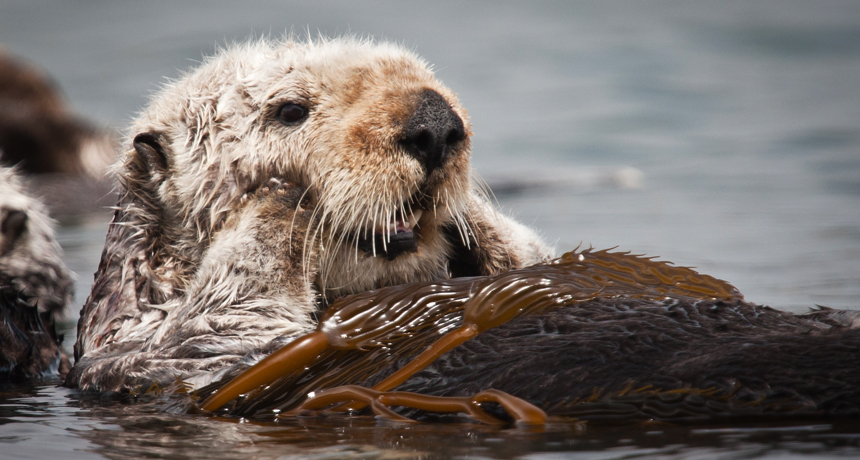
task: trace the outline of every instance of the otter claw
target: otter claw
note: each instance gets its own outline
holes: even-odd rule
[[[276,192],[283,187],[284,183],[280,180],[276,178],[270,178],[265,186],[269,189]]]

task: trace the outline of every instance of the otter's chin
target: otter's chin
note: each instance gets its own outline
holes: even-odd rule
[[[386,237],[378,233],[374,234],[373,239],[369,238],[361,238],[358,243],[358,248],[366,253],[380,257],[386,257],[390,262],[402,254],[415,253],[418,249],[417,236],[414,231],[410,230],[390,234]]]

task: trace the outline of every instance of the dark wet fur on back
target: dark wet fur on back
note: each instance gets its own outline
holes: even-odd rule
[[[402,385],[399,389],[441,395],[468,395],[489,387],[506,391],[539,405],[552,414],[597,418],[614,416],[671,419],[702,416],[754,414],[773,412],[817,412],[831,414],[860,414],[860,368],[855,364],[860,348],[860,331],[828,326],[816,321],[748,303],[696,302],[673,301],[662,304],[625,299],[599,301],[562,309],[543,315],[520,318],[483,334],[452,351]],[[666,391],[690,389],[670,397]]]

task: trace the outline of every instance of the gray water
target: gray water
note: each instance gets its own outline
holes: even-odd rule
[[[476,2],[437,1],[425,3],[320,1],[306,4],[269,1],[74,1],[0,0],[0,43],[54,75],[76,111],[108,128],[123,129],[165,77],[176,77],[223,44],[261,35],[351,33],[398,41],[425,57],[471,112],[475,168],[494,189],[501,208],[542,232],[562,252],[583,244],[655,255],[732,282],[752,301],[800,313],[817,304],[840,308],[860,307],[860,1],[817,1],[683,2],[655,1],[599,2]],[[465,458],[788,458],[812,455],[821,458],[860,454],[860,430],[854,423],[826,421],[785,426],[681,427],[550,427],[547,432],[496,431],[485,428],[407,427],[364,421],[343,421],[273,426],[146,412],[143,408],[90,401],[48,382],[38,386],[0,388],[0,458],[270,457],[304,455],[314,458],[460,457]],[[109,212],[65,218],[59,235],[69,266],[78,274],[77,302],[84,303],[100,253]],[[66,326],[70,337],[75,311]]]

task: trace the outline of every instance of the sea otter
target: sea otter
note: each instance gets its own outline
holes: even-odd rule
[[[436,79],[424,61],[398,45],[348,38],[299,42],[262,40],[225,49],[189,74],[167,85],[134,122],[118,170],[120,196],[90,296],[82,309],[75,352],[76,363],[66,382],[69,386],[100,391],[115,391],[179,379],[196,388],[219,378],[219,371],[244,358],[251,362],[294,337],[314,329],[318,314],[337,297],[387,286],[473,275],[489,275],[546,261],[553,251],[531,230],[499,213],[474,183],[470,166],[471,125],[455,94]]]
[[[0,381],[11,380],[21,381],[67,373],[69,366],[68,359],[60,348],[61,337],[56,334],[55,320],[64,315],[73,298],[72,277],[61,259],[61,250],[54,237],[53,224],[41,203],[26,193],[24,186],[16,171],[10,168],[0,167]]]
[[[91,294],[82,311],[75,348],[76,363],[65,384],[83,390],[141,392],[165,386],[176,392],[195,391],[181,406],[257,418],[319,407],[305,397],[347,383],[346,398],[370,394],[367,388],[407,390],[433,397],[463,397],[499,390],[524,400],[534,413],[591,418],[690,420],[719,416],[784,414],[860,415],[859,314],[825,309],[803,317],[748,303],[732,285],[685,268],[626,254],[584,250],[550,260],[551,249],[531,230],[498,213],[472,181],[469,160],[471,128],[465,110],[419,58],[395,45],[346,38],[311,42],[258,42],[230,47],[162,90],[133,124],[118,171],[120,195]],[[402,394],[384,394],[361,400],[391,416],[384,405],[402,405]],[[433,404],[432,409],[468,407],[484,421],[475,399]],[[422,364],[401,375],[413,358]]]

